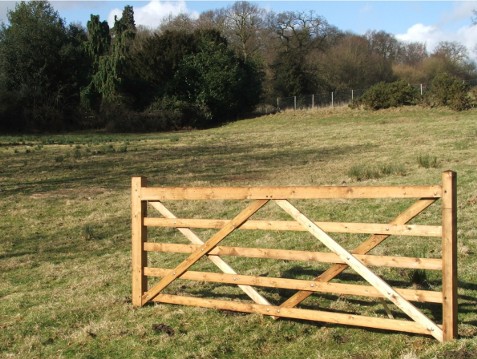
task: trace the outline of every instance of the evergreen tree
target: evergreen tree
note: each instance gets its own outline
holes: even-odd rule
[[[1,75],[0,94],[1,128],[21,130],[26,128],[38,130],[58,130],[64,126],[64,118],[74,104],[72,93],[77,90],[75,79],[71,78],[68,70],[78,64],[81,53],[76,46],[78,37],[81,37],[81,30],[71,28],[67,29],[59,15],[47,1],[19,2],[13,11],[8,12],[8,26],[2,25],[0,32],[0,71]]]
[[[92,79],[89,85],[83,89],[82,93],[83,103],[86,107],[97,112],[105,107],[122,105],[126,102],[123,93],[123,88],[125,81],[125,76],[128,71],[130,49],[133,43],[136,31],[133,8],[130,6],[125,6],[121,19],[115,18],[115,24],[111,30],[105,20],[101,22],[99,16],[93,14],[87,24],[88,32],[88,40],[85,45],[88,52],[92,59]]]

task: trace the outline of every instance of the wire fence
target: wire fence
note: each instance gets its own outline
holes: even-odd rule
[[[280,111],[281,110],[292,109],[296,110],[301,109],[309,109],[327,107],[332,107],[346,105],[350,104],[361,97],[368,89],[358,89],[356,90],[350,89],[340,90],[307,95],[302,95],[286,97],[281,97],[276,99],[276,109]],[[428,84],[413,84],[410,85],[417,89],[421,96],[424,96],[429,89]],[[472,87],[477,86],[477,79],[473,79],[471,80],[464,80],[462,81]]]

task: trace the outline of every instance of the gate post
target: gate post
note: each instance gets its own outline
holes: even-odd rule
[[[137,307],[143,305],[142,300],[142,296],[147,290],[147,278],[144,274],[144,269],[147,265],[147,252],[144,251],[144,243],[147,237],[147,228],[144,224],[144,218],[147,214],[147,202],[141,200],[141,188],[146,186],[146,179],[143,177],[133,177],[131,184],[131,211],[132,247],[132,304]]]
[[[442,267],[443,319],[443,329],[444,341],[448,341],[457,338],[458,333],[457,324],[458,306],[457,299],[457,197],[456,193],[457,175],[454,171],[447,171],[442,174]]]

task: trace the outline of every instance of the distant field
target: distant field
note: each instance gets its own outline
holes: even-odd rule
[[[457,112],[414,108],[373,112],[337,108],[324,110],[287,112],[233,123],[214,129],[187,132],[140,134],[75,133],[66,135],[0,136],[0,357],[30,358],[47,357],[98,358],[102,357],[143,358],[364,358],[475,358],[477,346],[477,111]],[[458,172],[459,326],[460,339],[443,345],[430,337],[288,320],[275,321],[267,317],[169,305],[152,305],[134,310],[130,297],[130,176],[146,176],[153,186],[276,185],[337,185],[440,184],[441,172],[448,169]],[[356,305],[353,301],[327,296],[322,304],[341,311],[354,312]],[[368,208],[352,207],[345,214],[349,217],[360,217]],[[175,331],[171,336],[156,327],[163,323]],[[281,234],[266,240],[294,241]],[[426,253],[435,249],[424,243],[417,250]],[[263,273],[281,270],[264,263]],[[388,213],[378,213],[385,219]]]

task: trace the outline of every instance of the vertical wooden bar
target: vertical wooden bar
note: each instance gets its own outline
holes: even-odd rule
[[[133,306],[143,306],[142,296],[147,290],[147,278],[144,274],[144,269],[147,265],[147,253],[144,249],[144,243],[147,238],[147,227],[144,226],[144,218],[147,214],[147,202],[141,200],[141,187],[146,187],[146,179],[142,177],[133,177],[132,180],[131,194],[132,242],[132,302]]]
[[[457,174],[452,171],[447,171],[442,174],[442,233],[442,256],[443,262],[442,267],[443,283],[443,329],[444,341],[448,341],[457,338],[458,333],[457,326],[458,305],[457,300],[457,194]]]

